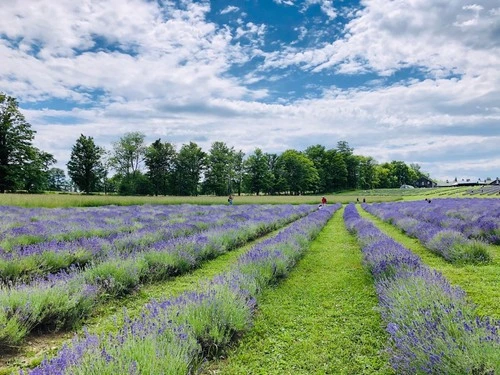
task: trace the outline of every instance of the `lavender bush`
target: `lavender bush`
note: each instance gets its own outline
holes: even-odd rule
[[[382,315],[391,338],[390,348],[392,367],[400,374],[470,374],[492,375],[500,372],[500,337],[499,333],[500,323],[487,318],[476,317],[475,308],[467,299],[464,292],[459,288],[451,286],[441,274],[423,265],[418,257],[402,246],[381,233],[377,236],[372,233],[379,230],[366,220],[360,218],[354,205],[346,206],[344,217],[347,225],[361,241],[364,261],[373,274]]]
[[[491,262],[492,258],[489,253],[487,245],[477,239],[493,238],[500,223],[500,218],[496,212],[488,211],[488,215],[493,215],[487,218],[482,212],[481,220],[472,212],[478,212],[482,204],[481,200],[470,200],[469,203],[476,203],[465,216],[466,211],[457,204],[465,200],[435,200],[430,203],[426,202],[395,202],[369,205],[363,204],[363,209],[398,227],[408,235],[419,239],[422,244],[435,253],[441,256],[448,261],[455,264],[483,264]],[[491,223],[487,230],[485,225],[476,225],[466,220],[480,220]],[[458,210],[451,210],[453,206]]]

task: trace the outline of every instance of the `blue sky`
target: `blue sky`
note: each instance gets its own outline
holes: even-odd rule
[[[500,5],[499,1],[431,0],[394,1],[390,0],[272,0],[204,1],[88,0],[76,1],[11,0],[0,2],[2,21],[0,25],[0,90],[18,98],[22,111],[37,132],[35,143],[44,150],[54,154],[60,167],[65,167],[73,144],[80,134],[93,136],[98,144],[109,149],[126,132],[143,131],[150,143],[159,137],[178,146],[195,140],[207,152],[213,141],[222,141],[249,154],[257,147],[267,152],[281,152],[290,148],[301,150],[318,143],[330,148],[342,140],[348,141],[357,154],[373,156],[379,162],[399,160],[418,164],[435,179],[500,177]]]

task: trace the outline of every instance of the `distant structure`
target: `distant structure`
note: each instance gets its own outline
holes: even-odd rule
[[[421,177],[415,182],[415,186],[421,188],[433,188],[437,187],[437,183],[434,181],[426,177]]]

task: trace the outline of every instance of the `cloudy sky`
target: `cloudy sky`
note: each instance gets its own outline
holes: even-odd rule
[[[139,131],[146,133],[148,143],[160,138],[178,146],[193,140],[207,152],[212,142],[222,141],[249,154],[258,146],[266,152],[281,152],[290,148],[301,150],[318,143],[332,149],[341,140],[346,140],[357,154],[371,156],[380,162],[396,160],[419,164],[436,179],[500,177],[500,2],[496,0],[219,0],[212,1],[169,0],[9,0],[0,2],[0,90],[17,98],[22,111],[37,132],[35,142],[38,147],[55,155],[61,168],[67,163],[72,145],[81,133],[95,138],[97,144],[108,148],[126,132]]]

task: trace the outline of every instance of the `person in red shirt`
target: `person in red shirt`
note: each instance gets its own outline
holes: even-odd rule
[[[327,201],[327,200],[323,195],[321,202],[323,206],[326,205]]]

